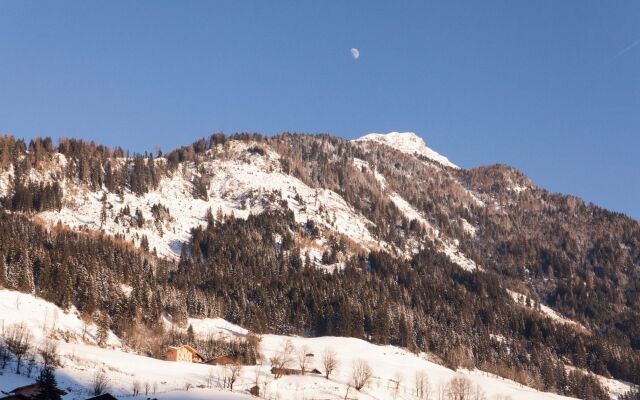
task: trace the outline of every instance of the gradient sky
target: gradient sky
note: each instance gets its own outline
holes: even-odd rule
[[[550,190],[579,195],[589,201],[640,219],[640,1],[531,1],[442,2],[408,1],[173,2],[151,1],[4,1],[0,1],[0,132],[27,138],[35,136],[79,137],[142,152],[159,144],[164,151],[214,132],[253,131],[268,134],[290,131],[333,134],[352,139],[369,132],[416,131],[429,146],[464,168],[503,162],[521,169],[539,185]],[[357,61],[350,56],[350,47],[359,48],[361,55]]]

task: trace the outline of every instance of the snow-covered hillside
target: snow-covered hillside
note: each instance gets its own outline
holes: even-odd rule
[[[516,303],[539,310],[540,313],[549,317],[553,320],[559,323],[573,326],[586,332],[588,332],[588,329],[578,322],[572,320],[566,317],[547,306],[535,302],[529,299],[529,305],[527,305],[527,296],[523,294],[510,290],[508,292]]]
[[[246,218],[251,214],[259,213],[270,208],[277,208],[282,200],[294,213],[296,222],[303,224],[310,220],[323,230],[343,235],[352,241],[368,248],[386,247],[385,243],[375,239],[368,230],[373,224],[355,210],[338,194],[330,190],[311,188],[298,179],[282,172],[277,153],[268,149],[264,155],[252,153],[249,149],[256,144],[232,141],[225,150],[225,157],[212,157],[197,167],[191,163],[184,164],[171,177],[163,177],[157,189],[141,195],[137,195],[127,190],[121,195],[102,190],[90,191],[84,186],[65,180],[63,208],[59,211],[48,211],[38,214],[42,219],[52,224],[60,222],[73,228],[86,228],[104,231],[112,235],[122,235],[140,246],[143,235],[147,237],[150,250],[156,249],[158,255],[173,258],[180,256],[181,244],[189,240],[191,228],[205,224],[208,209],[214,214],[233,215],[238,218]],[[206,200],[194,195],[193,179],[204,174],[209,181]],[[168,210],[168,215],[160,219],[153,215],[153,206],[162,206]],[[139,224],[131,217],[139,209],[145,222]],[[8,186],[8,171],[0,182],[0,192]],[[126,206],[130,211],[130,215],[122,215]],[[102,222],[103,209],[107,218]],[[58,169],[63,168],[63,163],[58,163]],[[156,162],[165,162],[161,157]]]
[[[304,249],[315,260],[319,259],[328,235],[341,235],[365,249],[390,249],[389,244],[373,236],[370,229],[375,225],[358,212],[337,193],[328,189],[312,188],[293,176],[282,171],[279,154],[267,147],[262,155],[250,150],[258,144],[249,142],[231,141],[226,145],[210,150],[208,156],[197,166],[192,163],[185,163],[170,176],[162,177],[157,189],[138,195],[128,190],[118,194],[103,190],[91,191],[84,185],[65,179],[60,179],[64,192],[63,209],[42,212],[37,215],[51,225],[61,223],[75,229],[101,230],[113,236],[122,236],[139,247],[146,236],[150,250],[163,257],[176,258],[180,255],[182,244],[188,241],[193,228],[206,224],[206,216],[209,210],[215,215],[220,214],[244,218],[271,208],[278,208],[283,201],[294,213],[296,222],[303,224],[313,220],[321,230],[321,237]],[[431,230],[430,238],[438,242],[442,251],[454,262],[468,270],[476,269],[476,263],[458,250],[455,240],[441,236],[439,230],[431,227],[424,217],[396,192],[388,191],[389,198],[408,219],[416,219]],[[421,138],[412,133],[394,133],[380,136],[367,135],[362,140],[386,140],[403,151],[433,156],[434,152],[427,148]],[[66,158],[58,154],[47,172],[32,171],[31,178],[34,182],[47,182],[64,175]],[[194,195],[194,180],[204,175],[208,181],[206,200]],[[384,176],[374,171],[362,160],[354,159],[354,165],[369,168],[384,189],[386,184]],[[8,190],[12,170],[7,170],[0,178],[0,193]],[[398,249],[408,256],[421,246],[415,241],[406,249]],[[159,206],[168,212],[159,218],[157,212]],[[134,215],[138,209],[142,218],[142,223]],[[438,155],[435,161],[444,162],[445,158]],[[162,158],[157,158],[156,163],[167,162]],[[326,268],[340,268],[338,264]]]
[[[466,270],[471,271],[481,267],[459,250],[457,240],[445,237],[438,228],[434,227],[426,218],[398,193],[389,189],[385,177],[365,161],[355,157],[353,161],[355,166],[362,170],[372,174],[376,180],[380,185],[381,189],[387,192],[388,197],[397,208],[409,220],[415,220],[426,228],[427,236],[439,246],[439,251],[443,253],[454,263]],[[408,255],[417,252],[420,246],[420,242],[414,241],[407,244],[414,246],[404,253]],[[471,232],[475,232],[475,227],[463,220],[463,224],[467,233]]]
[[[424,156],[445,166],[458,169],[459,167],[448,160],[448,158],[438,153],[427,146],[423,139],[413,132],[391,132],[386,134],[374,133],[368,134],[357,139],[354,141],[370,141],[380,143],[386,145],[403,152],[412,155],[416,154]]]
[[[332,337],[305,338],[274,335],[263,335],[260,345],[263,355],[262,365],[244,367],[233,394],[220,388],[220,381],[224,373],[224,367],[157,360],[128,352],[118,345],[117,339],[113,338],[110,348],[99,348],[89,339],[82,341],[82,332],[85,325],[73,311],[66,313],[55,306],[33,296],[6,290],[0,290],[0,320],[6,325],[25,322],[34,338],[34,347],[46,338],[51,338],[58,344],[63,366],[56,371],[60,387],[68,391],[64,399],[80,399],[88,397],[95,371],[103,370],[109,378],[109,391],[117,396],[140,399],[150,397],[143,395],[134,398],[131,393],[136,382],[143,388],[149,387],[150,394],[159,399],[248,399],[248,389],[258,383],[263,397],[271,399],[343,399],[349,389],[349,398],[368,399],[415,399],[416,377],[427,376],[430,394],[435,397],[453,377],[463,377],[469,380],[474,390],[478,389],[485,393],[488,399],[560,399],[565,397],[539,392],[516,383],[479,371],[453,371],[428,360],[425,354],[417,355],[393,346],[377,346],[359,339]],[[334,349],[339,365],[328,380],[319,375],[287,376],[276,379],[270,372],[270,358],[281,353],[287,348],[292,360],[289,368],[298,368],[296,355],[301,352],[309,355],[309,369],[323,370],[321,356],[326,349]],[[195,334],[204,336],[215,335],[241,337],[247,334],[247,330],[220,319],[189,319]],[[359,392],[349,386],[352,376],[352,365],[361,359],[372,367],[373,375],[368,384]],[[0,376],[0,390],[6,391],[35,380],[13,373],[13,366],[9,365]],[[65,340],[64,332],[69,332],[70,339]]]

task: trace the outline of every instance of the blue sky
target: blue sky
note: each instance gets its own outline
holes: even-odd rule
[[[156,144],[167,150],[213,132],[253,131],[268,134],[290,131],[334,134],[351,139],[369,132],[414,131],[423,136],[427,144],[464,168],[501,162],[518,167],[542,187],[574,195],[640,219],[640,2],[541,1],[431,2],[421,1],[244,2],[74,1],[0,1],[0,132],[27,138],[35,136],[80,137],[137,151],[151,150]],[[357,61],[350,56],[350,47],[359,48],[361,55]]]

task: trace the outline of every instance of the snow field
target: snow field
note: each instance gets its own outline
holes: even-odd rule
[[[338,337],[303,338],[274,335],[263,335],[260,345],[263,356],[262,365],[244,367],[232,393],[222,389],[221,381],[226,367],[159,360],[127,352],[113,336],[107,348],[97,347],[90,338],[86,343],[81,340],[84,324],[73,310],[66,313],[54,305],[30,295],[0,289],[0,318],[6,326],[16,323],[23,323],[28,326],[36,345],[48,335],[57,343],[63,366],[56,371],[59,386],[69,392],[64,399],[82,399],[88,397],[94,375],[99,370],[104,370],[109,380],[109,390],[113,395],[136,399],[146,399],[147,395],[131,396],[135,382],[144,390],[145,385],[158,399],[248,399],[248,389],[257,383],[265,398],[289,400],[308,399],[343,399],[348,389],[350,398],[357,398],[362,400],[395,398],[409,400],[415,400],[415,372],[426,374],[433,393],[455,376],[464,376],[484,391],[490,399],[508,395],[513,399],[560,399],[564,397],[539,392],[516,383],[479,371],[454,371],[427,360],[426,354],[417,355],[393,346],[378,346],[359,339]],[[322,354],[327,349],[335,350],[338,366],[328,381],[322,375],[288,376],[274,379],[269,361],[272,357],[281,355],[289,342],[287,355],[290,359],[287,368],[298,368],[298,353],[310,354],[307,368],[323,371]],[[197,336],[219,335],[233,338],[247,335],[247,330],[222,319],[192,319],[188,320]],[[360,392],[348,387],[352,380],[352,365],[360,360],[369,364],[373,372],[371,380]],[[35,380],[14,374],[10,365],[0,377],[0,390],[8,390]],[[69,331],[73,340],[66,341],[51,334],[54,319],[58,331]],[[400,384],[397,393],[394,386],[399,376]]]

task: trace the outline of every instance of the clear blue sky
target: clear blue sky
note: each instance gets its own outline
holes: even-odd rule
[[[271,135],[285,130],[313,133],[323,132],[351,138],[370,132],[414,131],[422,135],[430,146],[461,166],[468,167],[501,162],[520,168],[543,188],[577,195],[603,206],[640,218],[640,2],[574,1],[427,2],[395,1],[182,2],[140,1],[5,1],[0,1],[0,132],[27,138],[35,136],[80,137],[137,151],[151,150],[158,143],[164,151],[216,131],[254,131]],[[350,47],[360,48],[360,59],[351,59]]]

